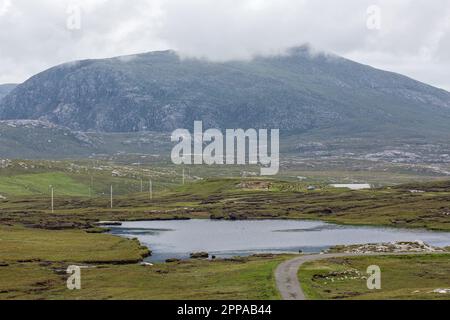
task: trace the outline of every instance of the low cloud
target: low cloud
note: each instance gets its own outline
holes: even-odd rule
[[[319,50],[329,51],[369,65],[405,74],[425,82],[450,90],[450,84],[445,70],[450,70],[450,2],[446,0],[423,1],[401,0],[348,0],[339,2],[332,0],[150,0],[42,0],[38,1],[20,0],[0,0],[0,83],[24,81],[27,77],[54,65],[73,60],[128,55],[154,50],[175,49],[184,57],[201,57],[216,61],[235,59],[249,59],[255,55],[280,53],[290,47],[308,43]],[[79,18],[79,28],[71,29],[67,27],[70,17],[72,22]],[[79,17],[74,16],[78,13],[74,8],[79,8]]]

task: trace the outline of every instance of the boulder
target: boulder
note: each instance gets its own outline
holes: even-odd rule
[[[209,258],[209,254],[206,252],[194,252],[196,253],[191,253],[190,256],[191,259],[205,259]]]

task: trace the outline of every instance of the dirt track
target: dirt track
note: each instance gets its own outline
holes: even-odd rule
[[[302,289],[298,279],[298,271],[301,265],[307,262],[332,258],[346,257],[365,256],[400,255],[429,254],[431,253],[382,253],[360,254],[339,253],[335,254],[323,254],[303,255],[280,264],[275,271],[275,276],[278,289],[279,290],[283,300],[305,300],[307,299]]]

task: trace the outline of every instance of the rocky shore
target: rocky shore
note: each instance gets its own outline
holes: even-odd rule
[[[445,252],[446,250],[442,248],[434,247],[423,242],[423,241],[418,240],[410,242],[400,241],[387,243],[369,244],[364,244],[344,246],[335,246],[323,252],[326,253],[347,253],[354,254],[377,253],[392,253],[399,252],[397,253],[408,252],[422,252],[426,253],[435,252]]]

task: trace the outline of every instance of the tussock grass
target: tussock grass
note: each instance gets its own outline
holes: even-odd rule
[[[431,299],[450,299],[449,294],[440,294],[431,292],[436,289],[450,288],[450,256],[446,254],[429,254],[427,255],[393,256],[365,257],[337,258],[311,262],[304,264],[299,271],[299,279],[305,292],[310,299]],[[381,290],[368,290],[366,280],[360,277],[366,275],[367,266],[378,265],[381,270]],[[355,278],[355,271],[361,275]]]

